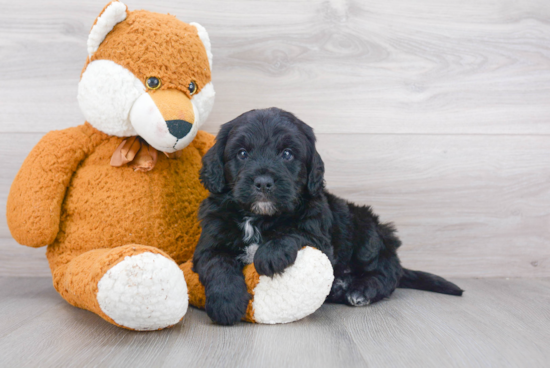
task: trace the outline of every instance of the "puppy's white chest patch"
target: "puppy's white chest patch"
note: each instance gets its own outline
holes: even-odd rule
[[[259,229],[251,223],[252,218],[246,217],[240,225],[243,231],[243,241],[248,244],[246,248],[244,253],[238,257],[243,263],[247,264],[251,264],[254,260],[254,256],[258,248],[261,241],[261,233]]]
[[[248,245],[245,249],[245,253],[239,256],[238,258],[245,264],[252,264],[254,261],[254,257],[259,245],[255,243]]]
[[[240,225],[243,231],[243,240],[244,242],[249,244],[254,243],[259,243],[261,239],[261,234],[259,229],[251,224],[252,218],[248,217],[245,217],[244,220]]]

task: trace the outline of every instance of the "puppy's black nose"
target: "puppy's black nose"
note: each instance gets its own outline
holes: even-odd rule
[[[274,186],[274,181],[272,177],[263,175],[263,176],[256,177],[254,181],[254,185],[257,191],[264,192],[264,193],[272,191]]]
[[[184,120],[167,120],[166,123],[170,134],[179,139],[180,139],[186,136],[190,131],[192,127],[192,124]]]

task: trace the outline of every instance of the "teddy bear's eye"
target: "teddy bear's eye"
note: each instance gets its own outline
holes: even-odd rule
[[[149,77],[146,82],[146,83],[147,88],[154,90],[158,89],[161,85],[161,80],[156,77]]]
[[[190,95],[191,95],[195,94],[197,90],[197,86],[195,82],[193,81],[192,80],[189,84],[188,89],[190,93]]]

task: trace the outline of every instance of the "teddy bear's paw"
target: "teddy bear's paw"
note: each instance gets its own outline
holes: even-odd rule
[[[135,330],[156,330],[171,326],[179,322],[186,313],[188,306],[188,299],[187,286],[182,272],[175,262],[159,254],[147,252],[133,256],[129,256],[106,272],[98,284],[97,300],[103,312],[120,325]]]
[[[332,266],[327,256],[317,249],[310,247],[306,247],[299,251],[295,263],[289,267],[280,275],[276,275],[272,278],[267,276],[260,276],[259,283],[255,288],[253,305],[254,315],[254,320],[259,323],[270,324],[293,322],[309,315],[316,311],[324,302],[331,289],[332,283],[334,279]]]

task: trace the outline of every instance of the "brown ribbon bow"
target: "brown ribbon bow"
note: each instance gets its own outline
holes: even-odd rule
[[[158,156],[158,151],[147,143],[145,140],[138,136],[134,136],[124,140],[117,148],[111,158],[110,166],[120,167],[128,163],[135,171],[146,172],[151,171],[155,166]],[[181,157],[182,151],[178,151],[173,153],[165,153],[166,156],[173,159]]]

